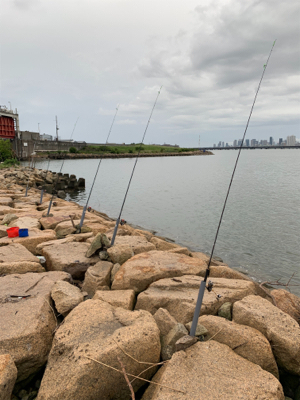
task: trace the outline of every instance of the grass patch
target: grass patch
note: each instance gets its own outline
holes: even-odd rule
[[[0,169],[8,168],[12,166],[19,165],[20,165],[20,162],[16,159],[12,158],[14,159],[7,159],[3,162],[0,165]]]
[[[165,146],[151,145],[147,145],[143,144],[143,145],[133,143],[126,145],[119,145],[109,146],[102,145],[96,146],[98,145],[87,146],[83,149],[79,150],[78,153],[85,154],[138,154],[139,150],[142,153],[149,153],[153,154],[158,153],[170,153],[193,152],[199,149],[193,148],[184,148],[184,149],[177,147]]]

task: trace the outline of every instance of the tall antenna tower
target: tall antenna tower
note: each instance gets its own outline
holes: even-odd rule
[[[58,143],[58,133],[59,127],[58,129],[58,124],[57,115],[56,117],[56,140]]]

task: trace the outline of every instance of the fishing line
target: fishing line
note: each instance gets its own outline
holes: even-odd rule
[[[86,212],[91,195],[93,189],[97,176],[99,170],[103,157],[103,155],[102,155],[99,161],[98,165],[93,181],[88,197],[86,204],[83,209],[83,210],[77,233],[80,233],[84,220]],[[108,144],[108,140],[109,138],[114,124],[118,110],[119,105],[116,109],[116,110],[112,123],[110,127],[106,141],[105,146]]]
[[[52,192],[52,196],[50,200],[48,209],[46,217],[47,216],[48,218],[51,209],[52,203],[56,192],[57,182],[58,184],[59,174],[61,173],[65,160],[64,158],[59,172],[57,175],[57,178],[54,186],[54,190]],[[71,140],[73,136],[73,134],[75,130],[77,123],[79,119],[79,117],[78,117],[74,125],[73,131],[72,131],[70,139]]]
[[[227,202],[235,173],[244,141],[246,134],[250,121],[254,107],[263,78],[270,58],[275,45],[276,39],[273,44],[266,63],[263,67],[263,71],[254,99],[248,119],[238,153],[227,192],[224,203],[220,218],[215,237],[211,253],[205,275],[204,279],[201,283],[199,291],[195,310],[191,328],[190,332],[190,336],[195,336],[196,329],[201,309],[202,303],[203,298],[207,280],[209,276],[211,263],[215,247],[219,232]],[[212,284],[209,283],[207,288],[210,292],[212,289]]]
[[[145,136],[154,110],[159,96],[162,88],[162,85],[159,90],[157,96],[150,114],[144,133],[135,162],[131,175],[127,188],[122,205],[120,211],[119,215],[117,219],[112,238],[111,242],[111,246],[113,246],[117,232],[119,223],[120,223],[121,216],[125,203],[129,189],[133,176],[138,159],[141,151]]]

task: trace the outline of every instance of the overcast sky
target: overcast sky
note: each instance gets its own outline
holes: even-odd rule
[[[300,87],[300,8],[298,0],[287,1],[193,0],[1,0],[0,21],[0,104],[19,109],[20,130],[30,130],[55,135],[55,116],[58,116],[60,138],[70,139],[77,118],[78,122],[72,138],[89,142],[105,142],[117,105],[119,109],[110,138],[111,142],[125,143],[140,142],[159,88],[163,85],[144,143],[170,143],[191,147],[198,146],[200,134],[201,145],[211,145],[220,141],[231,142],[242,137],[261,75],[273,42],[277,39],[258,97],[246,138],[267,139],[294,135],[300,140],[299,107]]]

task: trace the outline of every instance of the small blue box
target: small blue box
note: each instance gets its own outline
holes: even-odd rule
[[[27,237],[28,235],[28,229],[26,228],[22,229],[19,229],[19,237]]]

